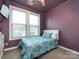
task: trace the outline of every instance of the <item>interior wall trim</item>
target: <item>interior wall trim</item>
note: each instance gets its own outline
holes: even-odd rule
[[[61,46],[58,47],[68,51],[76,54],[79,55],[79,52],[68,48]],[[4,53],[6,51],[8,51],[18,48],[18,46],[13,47],[4,49]]]
[[[79,55],[79,52],[68,48],[61,46],[58,47],[61,48],[65,50],[76,54]]]
[[[4,53],[6,51],[8,51],[18,48],[18,46],[13,47],[4,49]]]

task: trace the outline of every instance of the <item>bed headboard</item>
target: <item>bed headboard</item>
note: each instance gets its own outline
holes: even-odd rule
[[[44,30],[43,33],[53,33],[52,38],[59,40],[59,30]]]

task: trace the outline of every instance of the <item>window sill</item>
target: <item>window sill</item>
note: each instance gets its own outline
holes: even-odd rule
[[[19,40],[23,38],[21,38],[9,38],[9,40]]]

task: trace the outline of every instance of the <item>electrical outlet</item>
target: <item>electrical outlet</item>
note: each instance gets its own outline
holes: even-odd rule
[[[4,44],[7,46],[8,44],[9,43]]]

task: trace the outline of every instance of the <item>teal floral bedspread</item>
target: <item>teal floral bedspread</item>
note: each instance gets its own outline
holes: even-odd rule
[[[50,50],[55,48],[58,47],[58,40],[50,38],[42,37],[43,36],[39,36],[37,37],[32,37],[24,38],[20,41],[19,46],[21,49],[22,47],[21,54],[22,58],[25,59],[31,59],[37,57],[38,57],[42,54],[48,51],[50,51]]]

